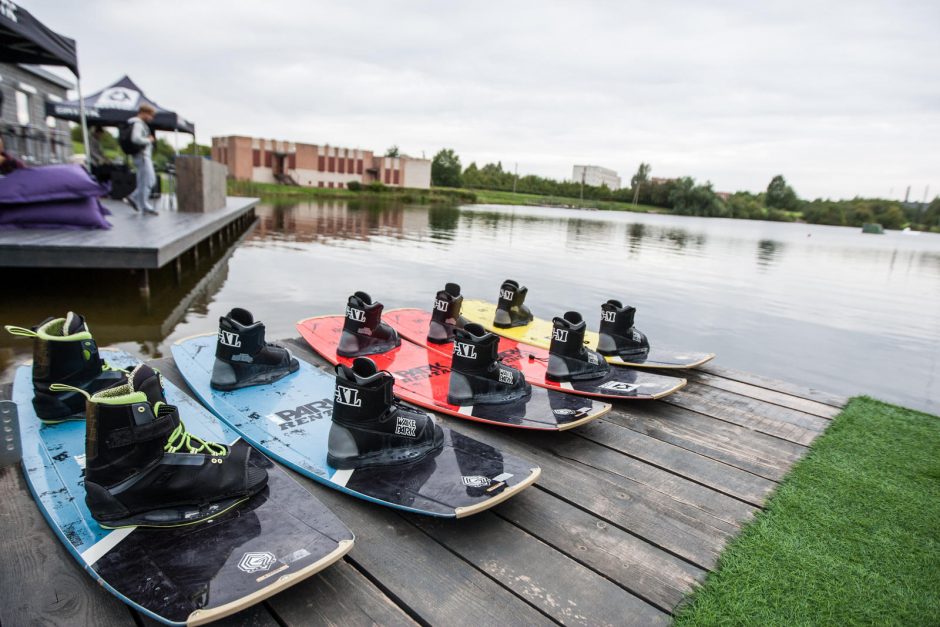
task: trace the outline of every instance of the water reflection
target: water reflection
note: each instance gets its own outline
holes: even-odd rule
[[[247,306],[264,321],[271,339],[297,335],[293,325],[299,318],[341,311],[349,292],[364,289],[388,307],[430,307],[435,292],[450,280],[460,282],[467,297],[495,298],[500,281],[514,277],[529,286],[528,304],[539,316],[550,317],[569,309],[581,310],[591,327],[596,327],[600,303],[612,297],[638,306],[638,324],[654,341],[718,353],[716,364],[848,394],[865,393],[936,412],[940,402],[940,235],[862,235],[855,229],[809,225],[531,207],[472,206],[466,208],[332,201],[258,207],[259,224],[243,243],[225,254],[186,260],[180,286],[171,271],[153,278],[151,307],[141,304],[134,284],[105,273],[9,273],[9,292],[19,296],[0,301],[0,321],[28,325],[71,308],[84,313],[101,344],[115,343],[143,357],[164,355],[175,338],[213,330],[218,318],[234,306]],[[0,335],[0,371],[29,353],[29,344]]]

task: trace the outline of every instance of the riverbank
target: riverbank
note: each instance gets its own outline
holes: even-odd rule
[[[308,187],[229,180],[228,191],[229,195],[259,197],[265,201],[275,203],[296,202],[303,199],[342,199],[351,200],[363,198],[422,204],[494,204],[518,206],[534,206],[596,210],[629,211],[643,213],[669,213],[663,208],[612,201],[604,201],[485,190],[434,187],[429,190],[366,185],[358,189]]]

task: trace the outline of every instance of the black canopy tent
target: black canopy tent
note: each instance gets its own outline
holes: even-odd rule
[[[143,92],[128,76],[124,76],[113,84],[81,100],[61,102],[46,102],[46,115],[75,122],[79,121],[83,108],[85,112],[85,117],[89,125],[112,126],[120,126],[137,113],[138,107],[146,102],[157,110],[154,120],[148,124],[153,130],[170,131],[178,131],[195,135],[194,125],[174,112],[161,107],[148,97]]]
[[[0,5],[0,61],[14,63],[26,63],[42,65],[58,65],[67,67],[76,76],[79,99],[83,106],[77,56],[77,48],[74,40],[55,33],[33,17],[29,12],[23,9],[10,0],[1,0]],[[82,105],[77,119],[82,125],[83,138],[87,157],[88,147],[87,126]]]

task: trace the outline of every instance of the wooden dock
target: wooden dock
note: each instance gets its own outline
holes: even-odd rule
[[[342,562],[297,586],[221,623],[231,625],[400,625],[665,624],[685,596],[714,568],[721,550],[758,511],[784,475],[848,400],[841,397],[711,365],[689,374],[689,386],[660,401],[619,402],[604,419],[566,433],[526,433],[443,417],[445,425],[538,463],[544,472],[535,486],[490,511],[465,520],[449,521],[406,514],[357,500],[295,475],[308,490],[332,509],[357,536],[354,549]],[[121,625],[152,624],[95,585],[53,535],[29,494],[19,466],[0,469],[0,587],[1,624]],[[298,356],[326,367],[299,339],[285,342]],[[168,379],[186,389],[171,359],[154,362]],[[9,385],[0,394],[9,398]]]
[[[149,290],[149,273],[174,263],[179,268],[181,257],[189,251],[198,251],[198,245],[206,241],[211,251],[215,241],[224,235],[233,236],[255,221],[254,208],[258,202],[257,198],[228,197],[225,207],[212,212],[196,213],[162,210],[157,217],[135,212],[121,201],[103,201],[112,213],[108,218],[113,227],[105,230],[65,230],[35,229],[0,231],[0,267],[47,268],[127,269],[137,272],[142,290]]]

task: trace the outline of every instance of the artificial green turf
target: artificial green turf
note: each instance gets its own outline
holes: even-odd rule
[[[838,625],[865,624],[940,625],[940,418],[862,397],[853,399],[781,484],[765,508],[723,552],[717,568],[675,616],[678,625],[746,624],[764,625],[827,624]]]

